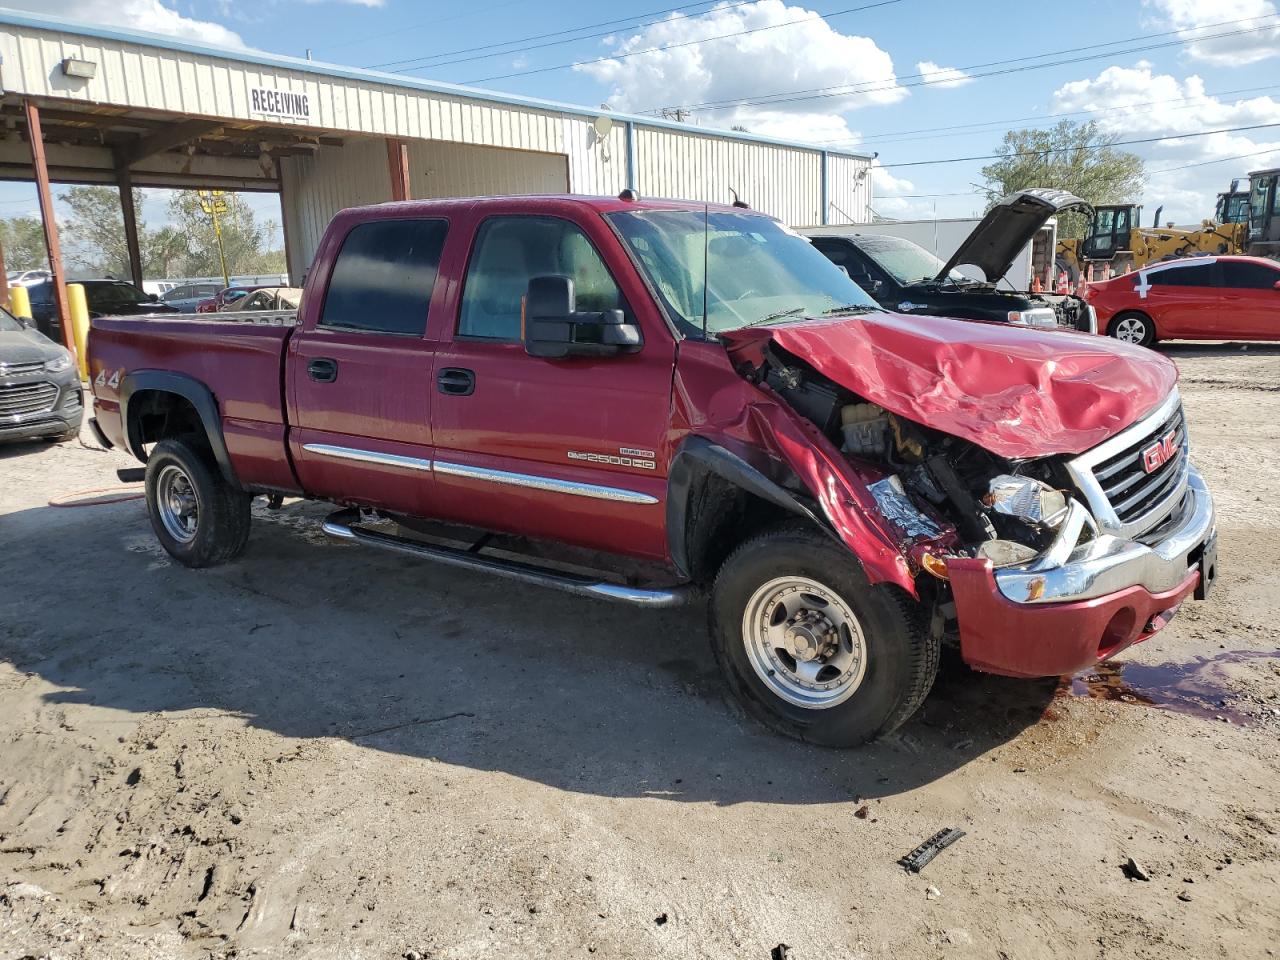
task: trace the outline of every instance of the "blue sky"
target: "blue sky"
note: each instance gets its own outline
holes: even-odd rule
[[[577,103],[637,111],[690,105],[690,122],[713,126],[740,123],[753,131],[879,152],[876,211],[889,216],[972,216],[982,209],[974,191],[982,161],[902,167],[897,164],[992,153],[1006,128],[1050,123],[1054,114],[1096,120],[1128,139],[1280,122],[1280,13],[1274,0],[1130,0],[1124,3],[1083,0],[1060,14],[1009,0],[895,0],[871,9],[840,13],[875,1],[730,0],[664,15],[678,0],[628,0],[607,4],[585,0],[474,0],[469,4],[391,0],[52,0],[28,3],[9,0],[10,6],[235,44],[356,66],[400,63],[411,74]],[[1147,211],[1164,204],[1165,217],[1191,223],[1211,215],[1215,193],[1252,168],[1280,165],[1279,127],[1131,147],[1148,160]],[[23,211],[21,187],[0,186],[0,215]],[[974,77],[1016,57],[1029,69],[988,77]],[[475,48],[581,27],[576,33],[483,50]],[[1112,45],[1044,59],[1041,55],[1098,44]],[[737,99],[755,101],[717,109],[698,105]],[[695,45],[686,42],[730,32],[740,34]],[[1041,68],[1040,62],[1088,57]],[[855,85],[858,95],[832,95]]]

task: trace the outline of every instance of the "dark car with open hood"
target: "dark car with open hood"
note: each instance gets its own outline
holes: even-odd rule
[[[78,374],[70,352],[0,307],[0,441],[35,439],[69,440],[78,435],[84,412],[82,392]]]
[[[947,263],[911,240],[881,235],[812,232],[813,246],[845,271],[885,309],[895,312],[1010,323],[1023,326],[1096,332],[1096,320],[1086,301],[1074,296],[998,289],[1017,256],[1052,216],[1069,209],[1088,208],[1088,203],[1062,190],[1028,189],[1004,198],[994,205]],[[958,266],[976,266],[985,279],[979,281],[958,271]]]
[[[334,538],[603,600],[650,608],[708,600],[712,648],[730,691],[772,728],[817,744],[854,745],[900,726],[928,695],[944,640],[977,670],[1024,677],[1068,675],[1157,634],[1187,599],[1205,597],[1217,573],[1214,510],[1207,486],[1192,464],[1173,362],[1149,350],[1098,336],[887,312],[795,231],[756,211],[673,201],[638,201],[630,191],[617,198],[520,197],[427,201],[346,209],[329,224],[292,323],[261,324],[251,312],[193,319],[94,319],[87,344],[99,437],[144,461],[149,518],[160,545],[181,564],[198,568],[232,561],[249,544],[253,497],[304,496],[336,503],[322,530]]]

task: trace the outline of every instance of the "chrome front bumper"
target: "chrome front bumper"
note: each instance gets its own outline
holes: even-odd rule
[[[1001,594],[1011,601],[1030,604],[1081,601],[1101,597],[1138,585],[1152,593],[1162,593],[1178,586],[1204,555],[1213,557],[1216,544],[1215,514],[1211,496],[1198,470],[1189,466],[1186,495],[1178,515],[1158,543],[1149,545],[1098,532],[1091,516],[1080,503],[1072,501],[1071,510],[1052,545],[1032,563],[995,570],[995,579]],[[1086,526],[1095,534],[1087,542],[1077,545]]]

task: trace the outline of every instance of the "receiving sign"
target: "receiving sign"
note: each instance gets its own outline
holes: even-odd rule
[[[311,118],[309,95],[261,87],[255,87],[250,89],[250,108],[251,112],[285,118],[307,120]]]

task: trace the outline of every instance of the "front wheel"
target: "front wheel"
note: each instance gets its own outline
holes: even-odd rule
[[[812,528],[790,524],[769,530],[746,542],[725,562],[716,581],[710,607],[713,651],[731,689],[750,713],[775,730],[804,741],[827,746],[856,746],[894,730],[910,717],[927,696],[938,667],[939,643],[924,626],[918,606],[891,586],[871,586],[849,552]]]
[[[1108,331],[1111,336],[1119,341],[1150,347],[1155,341],[1155,329],[1151,318],[1144,314],[1137,312],[1127,312],[1117,316],[1112,320]]]
[[[196,568],[213,566],[229,561],[242,553],[248,541],[251,519],[251,496],[233,487],[220,472],[209,454],[199,446],[182,440],[166,439],[156,445],[147,461],[145,480],[146,502],[151,523],[158,540],[168,553],[185,566]]]

